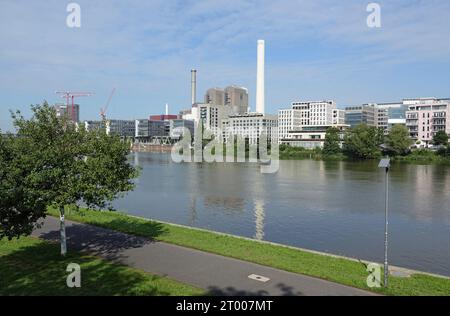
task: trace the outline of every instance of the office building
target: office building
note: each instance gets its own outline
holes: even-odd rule
[[[344,125],[345,123],[345,111],[346,110],[334,108],[332,112],[333,117],[332,118],[332,124],[335,125]]]
[[[287,109],[279,110],[278,116],[279,124],[278,122],[279,132],[279,140],[286,139],[291,136],[290,131],[295,130],[299,130],[304,126],[324,126],[340,124],[345,124],[345,115],[343,110],[337,109],[334,101],[305,101],[303,102],[292,102],[291,109]]]
[[[151,142],[154,137],[160,137],[169,136],[166,128],[167,122],[159,120],[155,121],[150,120],[146,119],[141,119],[139,120],[135,120],[135,138],[140,142],[146,143],[147,142]]]
[[[226,142],[230,141],[235,136],[239,136],[247,140],[249,144],[254,145],[258,144],[260,137],[263,133],[267,136],[267,143],[278,141],[278,117],[275,115],[265,115],[261,113],[247,113],[240,115],[231,115],[222,121],[222,128],[224,140]]]
[[[370,104],[371,105],[366,105],[347,107],[345,109],[345,124],[349,125],[353,128],[360,124],[364,124],[375,127],[377,126],[377,120],[376,115],[377,111],[374,105]]]
[[[288,132],[289,135],[285,138],[280,140],[280,143],[294,147],[301,147],[309,149],[319,148],[323,148],[327,131],[331,127],[339,129],[340,145],[342,146],[344,139],[345,132],[349,127],[349,125],[341,124],[336,125],[326,125],[322,126],[318,125],[310,126],[303,126],[299,129],[295,130],[292,130]]]
[[[222,121],[232,114],[231,112],[231,108],[227,106],[223,105],[203,104],[197,104],[198,117],[198,121],[201,121],[204,129],[212,132],[215,136],[219,136],[221,133]]]

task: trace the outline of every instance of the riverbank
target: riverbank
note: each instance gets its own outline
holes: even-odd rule
[[[4,239],[0,240],[0,296],[22,296],[26,295],[53,296],[87,295],[92,296],[146,296],[150,295],[155,296],[161,295],[166,296],[205,295],[204,291],[191,286],[180,283],[167,278],[153,275],[131,268],[117,264],[92,256],[73,251],[69,251],[66,257],[61,257],[59,244],[48,242],[32,237],[23,237],[18,240],[10,240]],[[72,262],[79,264],[82,272],[82,286],[78,288],[69,288],[66,283],[66,279],[69,274],[65,269]]]
[[[389,295],[450,295],[450,279],[417,273],[405,278],[391,276],[389,288],[368,289],[366,281],[368,276],[365,264],[344,258],[316,253],[284,246],[250,240],[238,237],[197,229],[153,221],[116,212],[84,210],[77,211],[68,211],[66,217],[71,220],[148,238],[247,261],[291,272],[307,275],[366,290],[371,290],[377,293]],[[58,216],[57,211],[49,210],[49,215]]]
[[[362,161],[357,159],[349,157],[342,153],[331,155],[324,155],[321,149],[307,149],[301,148],[287,147],[280,151],[280,160],[300,160],[309,159],[321,161]],[[445,157],[437,153],[430,150],[416,150],[405,156],[397,156],[391,157],[392,161],[414,164],[437,164],[450,165],[450,157]],[[380,157],[376,159],[382,158]]]

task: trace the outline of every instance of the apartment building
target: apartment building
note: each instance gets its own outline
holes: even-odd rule
[[[444,131],[450,135],[450,99],[424,98],[419,99],[407,99],[403,100],[403,103],[408,106],[408,111],[406,111],[406,125],[410,132],[412,138],[426,145],[430,144],[435,134],[439,131]]]

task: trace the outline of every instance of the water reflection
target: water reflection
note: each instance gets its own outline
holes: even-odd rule
[[[130,162],[141,167],[142,171],[135,190],[126,197],[115,202],[115,207],[135,215],[234,234],[257,239],[270,241],[369,260],[383,261],[384,206],[384,172],[378,168],[376,162],[363,162],[281,161],[278,174],[262,175],[258,165],[245,163],[215,164],[186,163],[176,164],[172,162],[169,154],[136,153],[130,157]],[[450,275],[450,167],[409,165],[395,163],[392,168],[390,178],[391,198],[390,202],[392,238],[391,242],[392,264]]]

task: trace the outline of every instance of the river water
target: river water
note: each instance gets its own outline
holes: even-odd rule
[[[169,154],[147,153],[135,153],[130,158],[132,162],[142,168],[142,173],[136,181],[136,189],[114,203],[116,209],[138,216],[217,231],[335,254],[379,262],[384,262],[384,171],[377,168],[377,162],[329,162],[306,160],[280,161],[280,170],[274,174],[261,174],[258,164],[242,163],[201,163],[173,163]],[[427,165],[393,164],[390,174],[390,221],[389,250],[390,264],[450,276],[450,166]]]

